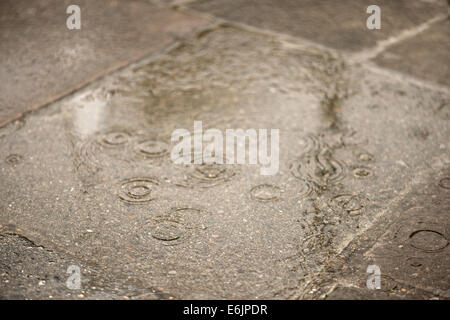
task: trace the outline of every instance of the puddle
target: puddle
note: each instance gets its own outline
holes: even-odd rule
[[[180,298],[189,297],[193,289],[202,291],[205,297],[234,298],[287,297],[301,277],[318,271],[343,243],[359,232],[359,227],[372,224],[375,218],[415,177],[396,163],[400,158],[419,172],[443,152],[438,145],[447,145],[450,133],[447,125],[419,105],[428,106],[430,101],[441,99],[435,92],[377,75],[358,67],[344,67],[339,57],[302,45],[287,47],[273,38],[230,28],[219,28],[197,39],[193,39],[159,57],[139,63],[98,81],[80,92],[28,116],[26,120],[0,129],[0,153],[9,159],[2,162],[4,167],[21,162],[21,170],[0,170],[0,203],[14,205],[0,210],[1,224],[15,224],[53,241],[64,250],[90,259],[108,268],[125,272],[148,283],[157,283],[166,292],[177,292]],[[194,120],[203,120],[204,129],[280,129],[280,171],[261,180],[258,165],[233,165],[203,164],[175,165],[170,158],[172,131],[183,128],[192,132]],[[444,244],[437,233],[414,231],[429,230],[446,233],[433,225],[418,225],[401,233],[401,241],[426,250],[439,250]],[[411,148],[407,128],[421,120],[436,143]],[[167,267],[170,263],[177,272],[176,282],[167,280]],[[408,94],[400,99],[392,88],[404,89]],[[439,182],[442,189],[450,187],[446,177]],[[378,105],[379,109],[369,109],[365,105]],[[102,244],[102,248],[92,244],[93,239]],[[85,237],[86,230],[96,230]]]

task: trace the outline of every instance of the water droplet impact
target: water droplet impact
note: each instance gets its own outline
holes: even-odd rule
[[[75,169],[78,175],[85,185],[94,185],[99,183],[103,180],[100,174],[109,163],[111,158],[119,159],[122,161],[128,161],[129,157],[128,148],[132,141],[132,135],[127,129],[117,128],[110,128],[106,130],[98,132],[84,140],[80,141],[74,141],[74,156],[73,160]]]
[[[373,160],[373,156],[371,154],[367,153],[360,153],[358,156],[358,158],[359,160],[364,162],[368,162]]]
[[[153,189],[159,185],[158,179],[153,178],[135,178],[122,181],[119,192],[119,198],[123,201],[128,203],[135,204],[145,203],[154,200],[152,193]]]
[[[439,185],[441,187],[445,189],[450,189],[450,178],[444,178],[440,180]]]
[[[332,198],[329,205],[333,210],[333,211],[338,212],[343,211],[351,216],[356,216],[360,215],[363,211],[365,207],[368,200],[364,197],[359,195],[347,194],[341,194],[343,195],[338,195]]]
[[[139,155],[144,157],[145,158],[159,158],[164,156],[169,153],[169,145],[166,143],[161,141],[153,140],[144,140],[144,141],[137,142],[139,143],[134,147],[135,152]]]
[[[155,239],[160,241],[165,245],[178,245],[200,230],[206,229],[203,222],[205,212],[199,209],[186,207],[182,208],[175,208],[168,212],[154,217],[151,222],[146,225],[150,227],[149,234]]]
[[[281,189],[278,187],[274,185],[266,184],[262,184],[252,188],[250,191],[250,194],[253,199],[261,201],[274,201],[280,199],[281,195]]]
[[[6,157],[5,162],[11,165],[15,165],[21,162],[23,158],[24,157],[18,154],[10,154],[10,155]]]
[[[185,231],[183,225],[176,221],[161,221],[156,223],[151,233],[152,237],[158,240],[165,241],[173,241],[181,238]]]
[[[358,178],[364,178],[368,177],[372,175],[372,171],[369,169],[364,167],[360,167],[353,170],[353,175]]]
[[[334,183],[344,178],[345,176],[345,167],[340,161],[336,160],[328,150],[324,149],[322,151],[315,154],[310,154],[304,155],[290,163],[290,171],[293,176],[299,179],[305,179],[315,181],[319,184],[330,183]]]
[[[415,257],[411,257],[407,259],[407,263],[411,266],[415,268],[419,268],[423,266],[424,264],[424,259]]]
[[[98,134],[97,138],[97,142],[103,147],[110,148],[118,147],[126,145],[129,141],[131,137],[131,136],[128,132],[121,130],[111,130],[104,133],[102,133]]]
[[[300,185],[298,189],[296,189],[296,195],[302,197],[300,198],[304,198],[312,196],[316,190],[314,183],[304,179],[299,179],[300,181]]]
[[[317,137],[311,134],[303,138],[299,139],[298,143],[299,145],[300,151],[304,154],[319,151],[320,143]]]
[[[449,242],[442,233],[434,230],[416,230],[409,235],[409,241],[410,245],[416,249],[428,252],[434,252],[439,251],[443,249],[449,245]]]
[[[217,164],[203,164],[199,165],[195,165],[191,167],[190,172],[187,173],[187,177],[180,183],[176,184],[185,187],[194,187],[207,188],[215,186],[225,182],[231,179],[235,175],[235,171],[228,166]]]
[[[221,175],[225,174],[225,168],[223,167],[215,166],[211,165],[207,165],[205,166],[200,166],[195,168],[196,172],[201,176],[198,176],[198,178],[212,180],[220,179]]]
[[[75,143],[74,156],[73,161],[75,170],[80,179],[84,184],[91,185],[95,184],[99,182],[99,177],[98,175],[101,170],[102,166],[100,161],[98,158],[98,143],[92,143],[91,139],[85,141],[81,142]]]

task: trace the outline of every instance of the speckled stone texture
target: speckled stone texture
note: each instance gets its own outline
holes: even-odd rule
[[[382,30],[370,31],[365,28],[365,1],[256,1],[174,1],[144,0],[122,3],[107,0],[107,5],[87,4],[85,27],[97,29],[74,36],[79,43],[79,58],[68,58],[71,38],[61,41],[60,31],[45,33],[35,28],[38,13],[21,10],[12,19],[2,13],[0,23],[11,25],[2,34],[8,49],[0,53],[8,62],[0,66],[0,76],[5,79],[0,100],[15,107],[2,109],[6,124],[0,127],[0,298],[8,299],[449,299],[450,205],[450,91],[448,87],[446,5],[444,1],[378,1],[382,9]],[[173,164],[171,132],[182,127],[193,133],[194,121],[202,121],[203,129],[280,129],[279,172],[270,176],[260,175],[261,165]],[[44,28],[55,29],[66,16],[44,1],[39,14],[47,18]],[[381,289],[371,291],[366,285],[368,265],[377,265],[381,271]],[[67,288],[68,266],[80,266],[82,279],[79,291]],[[43,97],[51,104],[18,118],[14,115]],[[118,60],[130,65],[111,73]],[[64,89],[78,87],[81,82],[87,86],[66,95]],[[107,75],[92,82],[89,77],[99,72]],[[43,39],[49,43],[40,52],[38,43]],[[111,26],[105,12],[116,18]],[[69,65],[74,77],[63,72]],[[26,30],[23,40],[16,30]]]

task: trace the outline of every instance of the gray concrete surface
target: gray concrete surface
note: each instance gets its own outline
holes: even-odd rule
[[[69,30],[66,26],[66,9],[73,1],[44,0],[40,1],[5,0],[0,2],[0,76],[2,83],[0,90],[0,125],[4,124],[8,119],[18,117],[26,111],[35,109],[71,92],[101,76],[153,52],[158,52],[178,38],[206,25],[208,21],[199,17],[195,17],[140,1],[117,1],[111,0],[89,1],[82,0],[77,2],[81,9],[81,30]]]
[[[448,184],[450,171],[447,169],[431,175],[426,174],[409,188],[395,203],[388,208],[389,213],[382,219],[378,221],[377,225],[363,235],[356,237],[342,253],[327,266],[326,280],[315,286],[319,288],[315,296],[322,294],[331,299],[353,298],[358,299],[438,299],[444,296],[447,300],[450,296],[449,243],[449,219],[450,201]],[[367,276],[366,269],[368,265],[377,265],[381,267],[382,277],[381,290],[366,290],[366,284]],[[330,278],[339,279],[335,282],[330,282]]]
[[[445,0],[430,1],[386,0],[343,0],[339,1],[329,0],[318,1],[314,0],[232,0],[200,0],[188,3],[191,8],[211,13],[227,20],[239,22],[265,29],[288,34],[299,37],[303,37],[328,46],[346,51],[356,51],[375,46],[377,41],[384,40],[399,33],[403,30],[411,28],[427,21],[440,14],[447,14],[447,5]],[[380,30],[369,32],[366,27],[366,19],[370,16],[366,12],[368,5],[378,5],[381,9],[382,25]]]
[[[448,281],[450,157],[450,93],[439,68],[430,68],[430,75],[412,77],[372,63],[392,50],[429,33],[441,38],[440,20],[427,25],[421,34],[415,27],[442,11],[438,1],[416,1],[404,20],[388,19],[384,32],[360,41],[356,47],[346,44],[340,52],[332,42],[319,40],[339,38],[328,28],[317,29],[322,38],[313,39],[335,48],[328,49],[297,37],[305,35],[274,27],[285,2],[273,11],[273,25],[263,26],[277,32],[227,23],[199,32],[193,32],[168,48],[107,76],[66,97],[0,128],[0,276],[1,298],[150,299],[193,298],[306,299],[449,299]],[[202,120],[204,128],[280,128],[280,172],[273,176],[261,176],[257,165],[175,165],[169,158],[171,132],[179,127],[192,131],[194,120]],[[82,268],[83,290],[71,290],[65,287],[67,266],[74,264]],[[365,285],[368,264],[379,264],[382,274],[382,290],[369,290]],[[182,8],[176,9],[157,5],[171,14],[185,15],[205,21],[204,14]],[[307,1],[298,3],[303,10],[286,10],[290,12],[310,12],[311,16],[321,12]],[[433,54],[409,57],[420,63],[433,65]],[[237,7],[228,1],[217,1],[216,7],[234,12]],[[394,36],[393,44],[381,46],[373,40]],[[397,37],[405,27],[416,31],[407,37]],[[393,15],[400,9],[386,4],[386,11]],[[434,40],[441,53],[447,44]],[[197,9],[212,3],[187,4]],[[425,13],[416,8],[433,8]]]
[[[448,61],[448,54],[450,51],[450,19],[447,19],[434,25],[422,33],[414,37],[391,48],[375,59],[376,63],[382,66],[408,73],[417,77],[424,78],[450,87],[450,67]]]
[[[37,245],[20,234],[21,230],[12,225],[2,226],[0,237],[0,278],[1,284],[0,299],[8,299],[12,300],[23,299],[124,299],[153,299],[164,298],[168,299],[171,297],[162,295],[150,287],[144,287],[138,280],[131,277],[117,275],[110,277],[98,266],[91,266],[80,260],[62,253]],[[70,266],[79,266],[81,274],[79,290],[69,290],[66,283],[71,275],[68,271]]]

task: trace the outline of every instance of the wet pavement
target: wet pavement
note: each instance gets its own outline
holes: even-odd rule
[[[379,298],[383,299],[387,298],[430,299],[441,297],[449,298],[450,288],[450,276],[448,248],[449,244],[448,239],[450,229],[448,215],[450,208],[450,201],[448,185],[450,171],[446,169],[412,185],[407,192],[394,203],[385,217],[379,220],[376,226],[362,236],[355,238],[345,250],[325,268],[328,272],[320,285],[322,293],[329,290],[328,297],[367,299]],[[367,265],[382,265],[381,291],[366,290],[367,275],[366,270]],[[346,283],[352,283],[351,287],[341,286]],[[331,278],[340,279],[336,281],[330,281]]]
[[[391,48],[375,59],[377,63],[382,66],[391,68],[411,74],[417,77],[424,78],[450,87],[450,69],[448,65],[448,53],[450,50],[450,19],[447,19],[436,24],[421,34]]]
[[[76,2],[82,9],[82,26],[80,30],[69,30],[66,26],[66,8],[74,1],[47,0],[31,2],[26,0],[6,0],[0,2],[0,77],[5,80],[0,88],[0,126],[12,118],[18,118],[25,112],[36,109],[80,88],[105,74],[120,68],[151,53],[159,52],[178,38],[209,24],[208,20],[138,1],[126,1],[108,0],[90,1],[84,0]]]
[[[438,16],[446,13],[447,7],[446,1],[418,1],[398,0],[394,1],[384,0],[343,0],[339,1],[327,0],[316,1],[312,0],[297,1],[293,0],[225,0],[203,1],[190,2],[188,6],[203,12],[208,12],[231,21],[243,23],[260,28],[307,39],[344,51],[357,51],[375,46],[377,42],[397,35],[403,30],[412,28]],[[367,32],[366,23],[366,8],[371,5],[378,5],[382,10],[382,24],[381,29],[374,32]]]
[[[448,9],[439,1],[418,1],[408,7],[381,2],[386,11],[386,25],[376,35],[365,28],[365,8],[349,0],[342,4],[285,1],[279,2],[263,1],[254,13],[252,2],[228,1],[137,1],[136,6],[151,6],[192,26],[202,26],[201,32],[193,28],[175,42],[156,26],[155,37],[169,38],[148,56],[102,78],[69,95],[19,119],[9,116],[9,123],[0,129],[0,291],[1,298],[178,299],[242,298],[247,299],[449,298],[450,184],[450,93],[446,68],[438,68],[439,63],[448,65],[445,22],[441,17]],[[204,129],[253,128],[280,129],[280,169],[275,176],[261,176],[259,165],[176,165],[170,160],[171,132],[182,127],[192,132],[195,120],[202,120]],[[365,286],[367,265],[380,266],[382,290],[370,290]],[[77,265],[81,268],[82,289],[73,291],[65,286],[68,266]],[[333,13],[343,31],[313,26]],[[298,18],[319,16],[305,28],[277,23]],[[424,44],[415,55],[407,47],[425,41],[436,45],[427,52]],[[381,42],[405,31],[410,33],[386,45]],[[394,53],[404,62],[388,68]],[[105,72],[115,59],[110,58],[101,69]],[[71,87],[56,76],[48,79]],[[408,69],[408,60],[422,67]],[[5,81],[20,93],[24,88]],[[207,16],[199,11],[207,11],[219,17]],[[264,25],[251,17],[258,14]],[[364,27],[351,21],[360,18]],[[348,26],[339,23],[340,19],[348,20]]]

